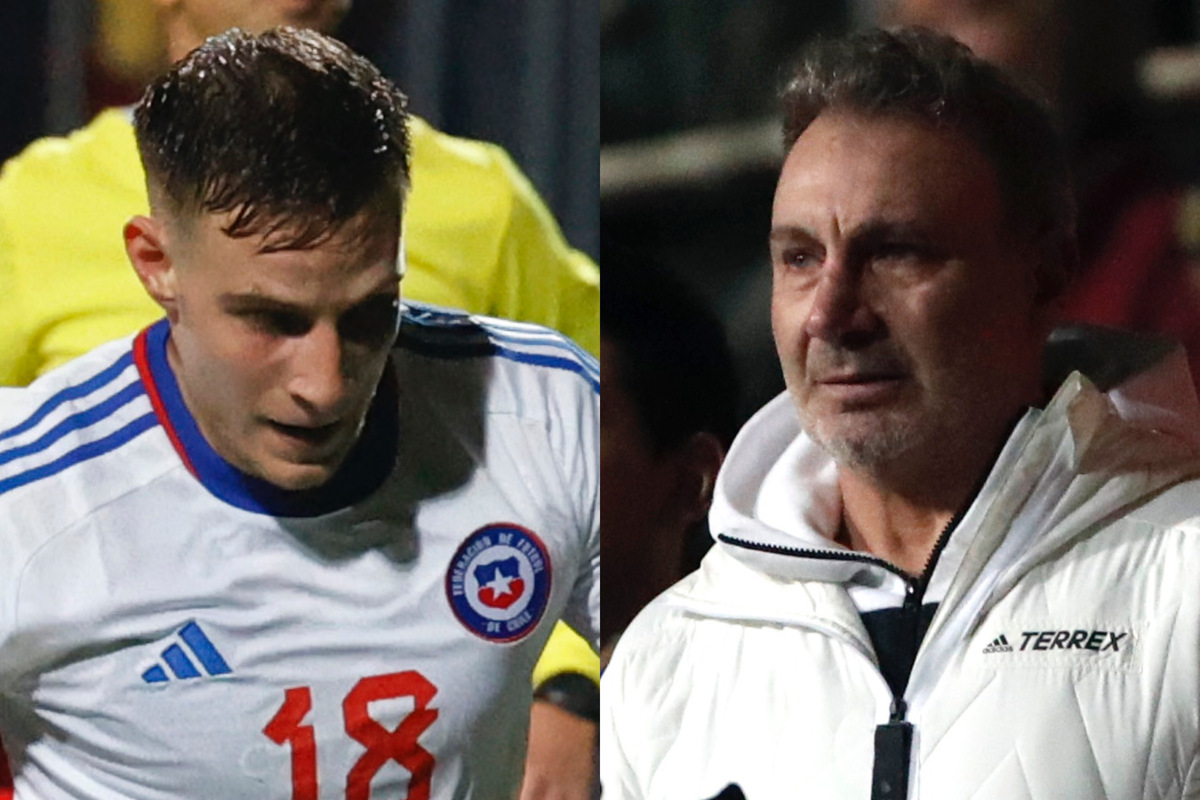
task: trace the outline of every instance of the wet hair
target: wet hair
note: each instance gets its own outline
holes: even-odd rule
[[[398,219],[409,178],[410,149],[405,98],[371,63],[336,40],[310,30],[283,27],[254,35],[235,29],[210,38],[148,87],[134,111],[135,131],[153,206],[184,220],[202,214],[232,214],[223,231],[232,237],[279,235],[278,246],[303,247],[318,243],[369,206]]]
[[[958,131],[976,146],[995,168],[1007,221],[1016,236],[1047,236],[1056,241],[1063,283],[1075,269],[1075,203],[1065,144],[1043,102],[1027,93],[998,68],[974,56],[968,48],[945,35],[918,27],[861,30],[837,39],[818,39],[807,49],[782,94],[784,144],[789,150],[812,122],[824,112],[845,112],[867,115],[908,115],[937,127]]]
[[[608,247],[602,255],[603,270],[601,319],[603,344],[616,344],[621,383],[633,402],[639,421],[653,448],[659,452],[678,445],[695,432],[714,433],[727,447],[737,427],[737,378],[723,328],[717,316],[683,284],[645,256]]]

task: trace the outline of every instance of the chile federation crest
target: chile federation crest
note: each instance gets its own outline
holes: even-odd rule
[[[507,643],[522,639],[534,629],[544,614],[548,601],[551,583],[551,566],[545,545],[533,532],[512,523],[496,523],[482,527],[469,535],[454,555],[446,579],[447,597],[457,618],[471,632],[492,642]]]

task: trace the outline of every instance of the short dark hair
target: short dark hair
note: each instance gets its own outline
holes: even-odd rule
[[[620,382],[634,404],[640,424],[652,447],[661,452],[682,443],[690,435],[701,431],[715,434],[727,447],[737,427],[737,378],[724,330],[715,313],[681,282],[646,256],[608,246],[602,254],[604,277],[602,284],[602,347],[615,343]]]
[[[234,29],[210,38],[147,88],[134,112],[136,136],[153,204],[165,203],[176,214],[234,213],[224,232],[233,237],[277,233],[287,236],[286,246],[302,247],[318,242],[377,201],[398,219],[408,182],[410,149],[405,98],[371,63],[336,40],[310,30],[283,27],[255,35]]]
[[[825,111],[911,116],[962,133],[984,154],[995,168],[1008,223],[1022,235],[1051,234],[1062,241],[1064,279],[1075,269],[1075,203],[1065,144],[1044,104],[1025,91],[1000,69],[974,56],[967,47],[940,33],[918,27],[861,30],[837,39],[819,39],[810,45],[782,95],[784,145],[790,149],[810,124]]]

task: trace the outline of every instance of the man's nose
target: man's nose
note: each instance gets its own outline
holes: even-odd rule
[[[318,322],[300,339],[293,355],[292,376],[289,389],[294,398],[308,409],[318,414],[336,415],[347,393],[348,383],[347,358],[343,341],[335,325]]]
[[[863,270],[853,267],[844,256],[830,254],[822,265],[820,276],[815,286],[804,329],[810,337],[826,340],[840,340],[848,334],[868,330],[874,325],[874,314],[865,302]]]

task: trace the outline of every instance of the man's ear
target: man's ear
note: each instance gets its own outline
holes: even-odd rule
[[[698,432],[691,435],[677,450],[678,465],[679,469],[675,500],[675,510],[678,520],[685,528],[703,519],[706,515],[712,500],[712,494],[717,474],[724,457],[724,449],[717,437],[709,432]]]
[[[177,278],[173,261],[167,250],[166,231],[162,222],[152,217],[138,215],[132,218],[126,224],[123,231],[126,253],[145,290],[165,311],[173,323],[177,315]]]

